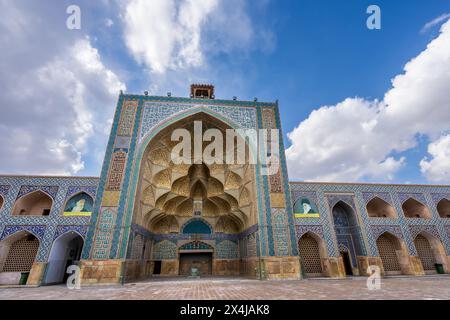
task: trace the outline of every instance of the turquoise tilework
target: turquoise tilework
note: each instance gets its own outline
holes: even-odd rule
[[[86,188],[92,191],[96,189],[98,184],[98,178],[58,177],[6,176],[0,176],[0,185],[4,186],[8,186],[8,193],[3,192],[4,198],[4,204],[0,211],[0,234],[2,239],[19,231],[28,231],[35,234],[40,241],[40,245],[36,261],[41,262],[47,261],[58,226],[66,226],[66,232],[87,226],[89,223],[89,217],[64,217],[62,214],[67,196],[73,190]],[[16,199],[21,196],[28,194],[24,190],[31,192],[35,190],[49,190],[47,186],[51,186],[53,203],[49,216],[13,216],[11,215]]]
[[[324,229],[324,237],[327,243],[327,248],[337,254],[338,250],[335,241],[335,236],[330,218],[330,214],[325,197],[325,193],[352,193],[354,197],[354,207],[358,213],[361,230],[364,237],[364,245],[368,255],[373,256],[378,256],[376,238],[384,232],[392,233],[405,241],[410,255],[417,256],[413,241],[416,235],[421,232],[428,232],[441,240],[449,255],[450,249],[450,243],[448,235],[448,219],[440,218],[436,206],[441,199],[450,196],[450,186],[404,185],[351,184],[301,183],[291,183],[291,190],[292,197],[294,201],[302,196],[310,196],[311,192],[317,195],[319,210],[321,214],[321,218],[309,218],[295,219],[295,225],[321,225]],[[367,203],[376,196],[381,198],[392,205],[397,212],[398,218],[394,219],[388,218],[369,218],[366,207]],[[422,202],[432,211],[432,219],[405,218],[401,205],[410,197]]]

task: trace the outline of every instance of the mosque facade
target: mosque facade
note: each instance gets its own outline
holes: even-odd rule
[[[229,276],[262,279],[299,279],[311,277],[343,278],[353,276],[368,276],[376,266],[382,276],[399,275],[417,276],[436,273],[450,273],[450,186],[436,185],[390,185],[386,184],[289,182],[286,164],[278,103],[215,99],[213,85],[192,85],[190,98],[137,95],[120,93],[100,176],[94,177],[0,176],[0,284],[52,285],[65,282],[68,277],[67,268],[72,265],[80,266],[81,285],[92,285],[121,283],[156,277],[200,275],[205,276]],[[195,150],[201,146],[200,154],[211,151],[212,141],[216,147],[214,155],[221,149],[234,160],[245,153],[244,161],[213,163],[198,158]],[[183,151],[185,162],[177,163],[172,156],[185,133],[194,152],[188,155]],[[267,132],[258,137],[256,150],[252,142],[241,136],[250,132]],[[232,142],[243,140],[243,145],[228,144],[229,139],[217,139],[221,135],[227,138],[227,132],[235,132]],[[181,128],[181,132],[174,140],[174,131]],[[203,139],[195,142],[197,132]]]

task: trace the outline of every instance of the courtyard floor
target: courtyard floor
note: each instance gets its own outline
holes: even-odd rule
[[[216,300],[260,300],[304,300],[365,299],[369,300],[378,299],[450,299],[450,276],[441,276],[407,277],[397,277],[381,278],[381,290],[367,290],[365,277],[358,277],[341,280],[319,279],[271,281],[262,281],[237,278],[214,278],[192,279],[185,278],[155,279],[122,285],[111,286],[83,287],[79,290],[68,290],[65,285],[36,287],[6,288],[0,288],[0,300],[21,299],[39,300],[44,299],[53,300],[114,299],[162,300]]]

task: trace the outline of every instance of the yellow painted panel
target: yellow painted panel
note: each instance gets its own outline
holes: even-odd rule
[[[120,191],[105,191],[103,195],[102,202],[102,206],[109,207],[114,207],[118,206],[119,203]]]
[[[313,214],[309,213],[311,214],[295,214],[295,218],[319,218],[320,216],[320,214],[318,213],[311,213]]]
[[[271,207],[274,208],[284,208],[286,207],[285,200],[285,195],[282,193],[271,193],[270,195]]]
[[[65,212],[64,211],[63,216],[91,216],[92,214],[92,212]]]

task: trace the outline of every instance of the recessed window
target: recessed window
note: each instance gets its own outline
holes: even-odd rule
[[[394,208],[387,202],[378,197],[374,197],[373,199],[369,201],[366,207],[369,217],[384,218],[397,218],[396,213]]]
[[[49,195],[42,191],[34,191],[18,199],[15,204],[14,208],[12,212],[13,215],[31,215],[42,216],[49,215],[52,205],[52,199]]]
[[[437,208],[437,210],[441,218],[450,218],[450,201],[447,199],[443,199],[438,203]]]
[[[431,217],[431,213],[430,211],[425,205],[418,201],[412,198],[409,198],[408,200],[403,203],[402,208],[406,217],[409,218],[417,218],[430,219]]]

